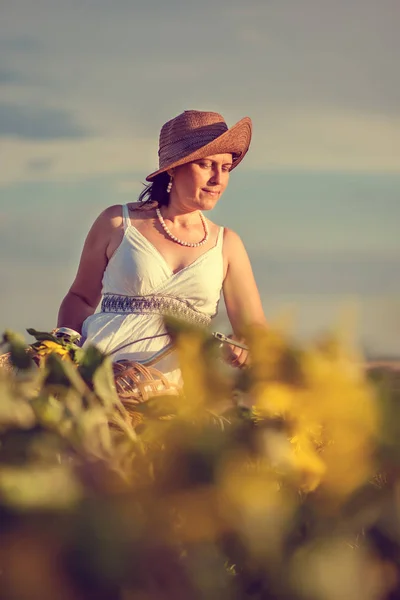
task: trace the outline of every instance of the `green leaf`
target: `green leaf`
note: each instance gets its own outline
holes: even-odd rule
[[[39,342],[44,341],[51,341],[56,343],[62,346],[63,344],[61,340],[50,333],[46,332],[39,332],[32,328],[28,328],[26,331]]]
[[[51,427],[59,424],[64,417],[65,412],[64,408],[57,398],[51,395],[40,395],[31,402],[32,406],[38,419],[42,425]]]
[[[111,455],[112,449],[112,440],[106,412],[102,407],[98,406],[88,410],[83,413],[77,423],[77,430],[80,436],[82,446],[88,454],[100,458],[104,458]]]
[[[182,404],[182,396],[166,395],[152,398],[135,406],[135,411],[143,414],[148,418],[158,418],[177,414]]]
[[[84,359],[85,355],[85,351],[83,348],[77,347],[73,347],[72,349],[73,355],[73,359],[76,364],[80,365]]]
[[[10,330],[6,330],[3,334],[2,341],[2,343],[7,344],[19,343],[20,344],[25,344],[25,341],[22,335],[17,333]]]
[[[81,490],[72,471],[67,466],[42,466],[38,465],[27,468],[8,468],[4,467],[0,469],[0,492],[2,500],[5,504],[21,510],[50,509],[67,509],[74,505],[80,500]]]
[[[0,430],[16,426],[23,429],[32,427],[35,423],[35,416],[31,406],[26,400],[18,397],[15,392],[11,383],[7,380],[0,379]]]
[[[58,355],[53,353],[48,355],[46,359],[46,367],[48,371],[45,384],[48,384],[70,386],[70,379],[67,374],[66,367],[67,362],[62,360]]]
[[[34,363],[28,352],[29,349],[26,344],[23,337],[18,334],[12,332],[6,331],[3,336],[4,341],[9,344],[10,359],[13,365],[18,369],[23,370],[27,370],[31,368],[34,364]]]
[[[60,384],[66,387],[72,386],[77,392],[91,404],[99,403],[96,397],[82,377],[76,365],[68,360],[61,360],[60,357],[55,354],[50,354],[47,359],[46,366],[48,370],[48,374],[46,379],[46,383],[55,384]]]
[[[96,370],[93,376],[93,384],[95,393],[96,393],[106,407],[111,407],[122,404],[116,391],[111,360],[105,359]]]
[[[84,354],[81,358],[79,366],[79,371],[82,377],[87,383],[92,383],[94,374],[106,358],[106,355],[100,351],[97,347],[93,346],[88,346],[85,350]]]
[[[168,333],[174,341],[180,334],[192,334],[197,336],[201,336],[205,342],[209,336],[208,332],[203,328],[183,320],[170,316],[164,316],[164,322]]]

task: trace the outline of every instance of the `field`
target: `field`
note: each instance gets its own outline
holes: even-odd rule
[[[400,598],[400,396],[398,364],[370,364],[366,371],[357,352],[339,335],[326,335],[305,346],[295,345],[282,331],[248,332],[253,361],[249,369],[227,373],[216,359],[216,347],[203,333],[174,325],[185,384],[182,396],[157,395],[145,403],[121,402],[115,391],[111,365],[94,349],[79,353],[70,345],[54,345],[39,339],[36,349],[42,357],[40,368],[33,368],[20,338],[7,336],[7,347],[19,369],[17,374],[3,373],[0,379],[0,585],[2,599],[157,599],[367,600]]]

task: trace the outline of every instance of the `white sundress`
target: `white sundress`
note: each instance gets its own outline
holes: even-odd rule
[[[103,300],[114,296],[151,298],[156,297],[173,297],[186,302],[201,315],[211,318],[217,315],[223,280],[223,226],[219,229],[216,244],[186,267],[174,273],[170,268],[162,255],[154,246],[131,222],[127,205],[122,206],[124,233],[123,239],[108,263],[103,276],[102,285]],[[82,327],[82,334],[86,338],[85,345],[93,344],[106,353],[110,353],[113,361],[124,359],[135,361],[147,358],[166,346],[170,340],[165,328],[162,313],[158,312],[119,312],[117,308],[114,312],[96,312],[85,320]],[[176,353],[171,353],[153,365],[165,374],[171,382],[181,383],[181,376]],[[160,335],[164,336],[137,342],[142,338]]]

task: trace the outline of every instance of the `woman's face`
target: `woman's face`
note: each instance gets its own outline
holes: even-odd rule
[[[221,196],[228,184],[230,172],[232,165],[232,154],[216,154],[179,166],[172,171],[173,184],[170,196],[170,200],[174,203],[178,202],[180,206],[191,209],[209,210],[213,208]]]

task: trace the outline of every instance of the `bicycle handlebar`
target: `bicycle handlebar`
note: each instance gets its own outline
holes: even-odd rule
[[[151,356],[145,359],[139,360],[135,361],[145,366],[150,366],[154,364],[169,354],[174,350],[174,345],[171,341],[168,345]],[[212,332],[212,336],[221,342],[221,344],[225,343],[234,346],[238,347],[242,349],[248,349],[248,347],[244,344],[235,340],[233,340],[224,334],[220,332]]]
[[[149,366],[157,362],[172,352],[175,346],[173,342],[169,342],[166,346],[149,357],[141,360],[136,358],[136,362],[140,363],[140,364]],[[211,333],[211,335],[220,342],[220,345],[225,344],[238,347],[242,349],[248,350],[248,347],[244,344],[238,341],[232,339],[228,336],[220,332],[216,331]],[[57,337],[64,338],[70,341],[75,336],[80,336],[77,332],[69,328],[61,327],[54,331],[54,335]],[[169,334],[157,334],[159,335],[145,337],[132,341],[127,344],[120,346],[109,352],[106,354],[109,356],[133,344],[143,341],[165,336]],[[79,346],[83,344],[84,341],[82,337],[78,342]]]

